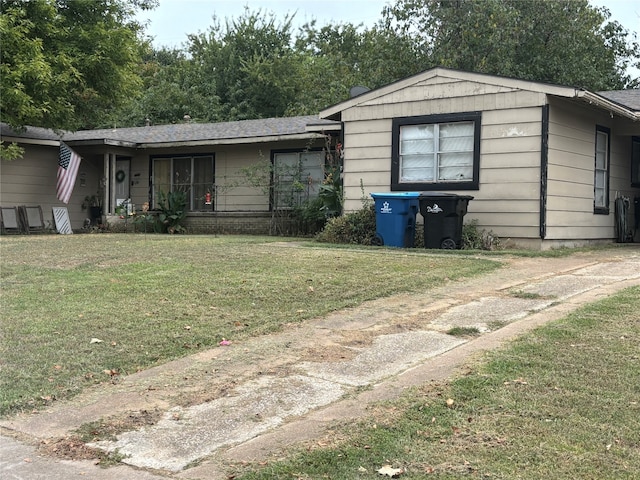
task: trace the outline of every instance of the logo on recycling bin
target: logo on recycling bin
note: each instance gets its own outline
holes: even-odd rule
[[[392,209],[389,204],[389,202],[384,201],[380,209],[380,213],[383,214],[392,213]]]
[[[433,207],[429,206],[427,206],[427,210],[426,208],[427,213],[432,213],[436,214],[442,212],[443,210],[438,205],[434,203]]]

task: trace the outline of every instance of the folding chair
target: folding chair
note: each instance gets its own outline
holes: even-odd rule
[[[45,229],[45,227],[42,210],[41,206],[22,206],[18,208],[22,223],[25,228],[26,233],[35,232],[43,232]]]
[[[9,233],[15,233],[19,234],[22,233],[23,229],[18,210],[18,208],[14,206],[15,207],[0,207],[0,229],[2,234]]]

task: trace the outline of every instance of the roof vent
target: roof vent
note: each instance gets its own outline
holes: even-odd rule
[[[369,91],[370,91],[370,89],[366,87],[362,86],[355,86],[350,89],[350,98],[353,98],[363,94]]]

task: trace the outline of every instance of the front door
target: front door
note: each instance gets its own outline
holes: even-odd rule
[[[130,166],[131,160],[128,158],[116,158],[115,189],[116,207],[125,206],[123,203],[129,204],[130,200]]]

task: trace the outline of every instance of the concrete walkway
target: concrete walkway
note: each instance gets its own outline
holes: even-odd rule
[[[290,328],[280,334],[270,335],[208,351],[130,376],[115,385],[99,386],[68,402],[62,402],[39,414],[17,416],[0,422],[0,475],[3,479],[122,478],[130,479],[175,478],[195,480],[228,479],[233,464],[268,460],[277,457],[289,448],[317,438],[339,422],[348,422],[365,416],[369,404],[399,396],[406,387],[448,378],[474,354],[494,347],[546,322],[561,318],[581,305],[598,300],[629,286],[640,285],[640,248],[630,245],[598,252],[578,253],[566,258],[506,258],[504,268],[483,277],[460,282],[452,282],[421,295],[400,295],[375,301]],[[113,440],[96,442],[88,446],[125,455],[124,465],[103,470],[91,462],[60,460],[40,455],[31,445],[66,437],[83,424],[95,421],[120,422],[141,412],[156,412],[154,420],[121,433]],[[446,334],[453,327],[474,328],[483,334],[470,340]]]

